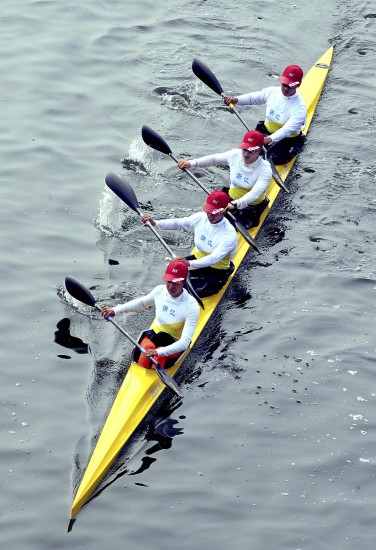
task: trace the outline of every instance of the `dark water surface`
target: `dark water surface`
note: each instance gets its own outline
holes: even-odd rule
[[[375,7],[371,2],[243,1],[239,7],[221,1],[165,2],[68,2],[3,0],[0,19],[1,67],[1,248],[3,320],[1,330],[1,547],[13,549],[178,549],[295,550],[374,548],[375,533],[376,395],[375,374],[376,281],[375,210]],[[141,203],[158,215],[184,214],[201,207],[204,195],[194,182],[180,175],[172,159],[162,158],[143,144],[139,129],[146,123],[164,136],[178,158],[231,149],[245,133],[239,121],[225,110],[217,97],[194,77],[190,65],[197,56],[214,70],[227,93],[242,93],[273,83],[286,64],[297,63],[306,71],[331,44],[335,45],[333,65],[304,149],[289,180],[290,195],[281,193],[257,240],[263,254],[249,253],[215,316],[200,339],[181,379],[186,395],[182,403],[166,398],[112,474],[124,473],[81,511],[71,534],[66,533],[74,489],[90,454],[93,436],[98,432],[124,375],[130,346],[114,327],[99,320],[96,314],[66,303],[62,289],[65,275],[72,275],[91,288],[101,303],[114,303],[137,295],[158,283],[166,255],[132,212],[125,210],[103,184],[109,170],[123,174],[133,186]],[[150,312],[123,319],[134,335],[151,320]],[[206,185],[227,180],[225,171],[200,172]],[[176,250],[190,249],[189,237],[175,234],[170,244]],[[243,108],[242,114],[253,126],[263,115],[263,110]]]

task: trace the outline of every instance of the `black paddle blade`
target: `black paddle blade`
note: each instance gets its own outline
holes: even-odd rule
[[[203,63],[199,59],[195,58],[192,64],[192,69],[195,75],[204,83],[216,93],[219,95],[223,95],[223,89],[213,72]]]
[[[167,372],[159,365],[156,367],[156,371],[159,377],[163,383],[173,391],[180,397],[184,397],[183,391],[181,389],[179,385],[175,382],[173,378],[169,376]]]
[[[96,302],[93,296],[89,290],[78,281],[72,277],[68,276],[65,279],[65,286],[68,292],[72,297],[85,304],[90,306],[95,307]]]
[[[266,160],[268,160],[271,166],[272,170],[272,175],[274,179],[280,188],[289,193],[289,191],[287,187],[285,185],[279,174],[279,173],[275,165],[273,160],[266,155]]]
[[[225,212],[225,217],[230,220],[234,224],[236,229],[250,245],[256,252],[260,253],[260,251],[253,239],[249,234],[245,227],[239,222],[231,212]]]
[[[245,227],[239,222],[236,219],[235,223],[235,227],[252,248],[257,252],[260,253],[260,251],[253,239],[249,234]]]
[[[123,178],[117,174],[110,172],[105,178],[106,185],[124,202],[132,209],[138,213],[139,207],[137,198],[133,189],[127,181]]]
[[[149,127],[144,125],[141,132],[143,141],[150,147],[158,151],[167,155],[170,155],[172,152],[170,148],[164,139],[156,132]]]

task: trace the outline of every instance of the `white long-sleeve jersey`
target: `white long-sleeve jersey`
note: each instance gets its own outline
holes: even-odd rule
[[[168,292],[165,285],[158,285],[148,294],[130,301],[124,304],[119,304],[113,308],[116,315],[128,312],[137,311],[148,306],[155,305],[156,312],[155,319],[151,327],[156,332],[166,332],[172,336],[177,341],[167,346],[158,348],[158,356],[166,356],[185,351],[190,344],[196,327],[199,316],[199,307],[197,302],[184,288],[182,293],[178,298],[173,298]]]
[[[209,155],[195,159],[190,160],[191,166],[196,167],[203,167],[223,165],[229,166],[230,170],[230,185],[229,194],[238,209],[242,209],[251,204],[257,204],[261,202],[265,199],[265,194],[269,184],[272,174],[272,170],[269,162],[260,157],[256,161],[251,164],[244,163],[241,149],[233,149],[226,152]]]
[[[245,94],[238,96],[238,100],[237,105],[255,105],[266,104],[265,124],[267,127],[269,122],[273,128],[274,125],[280,126],[270,136],[273,142],[278,142],[294,133],[300,133],[303,129],[306,123],[306,117],[307,109],[305,104],[298,92],[289,97],[283,96],[280,87],[268,87],[258,91]]]
[[[181,218],[171,219],[165,219],[156,221],[156,228],[164,230],[182,230],[194,232],[194,241],[195,247],[193,251],[195,255],[202,256],[195,260],[190,260],[190,270],[208,267],[213,267],[219,269],[226,269],[230,266],[230,261],[236,253],[238,242],[237,234],[235,229],[227,219],[223,218],[219,223],[211,224],[205,212],[199,212],[190,216]]]

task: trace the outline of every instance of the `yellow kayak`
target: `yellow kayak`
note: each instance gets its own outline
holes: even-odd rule
[[[125,378],[113,404],[74,498],[71,513],[70,529],[77,514],[93,494],[122,449],[166,387],[153,370],[147,370],[132,361]],[[307,123],[304,131],[305,135],[309,128],[329,70],[334,48],[330,47],[318,60],[306,74],[299,89],[299,93],[305,101],[307,108]],[[233,259],[235,269],[226,284],[218,294],[207,298],[203,298],[205,309],[201,310],[199,319],[191,345],[192,347],[204,329],[219,302],[236,273],[250,247],[250,246],[240,234],[237,253]],[[270,209],[273,205],[282,188],[272,179],[267,192],[270,203],[262,215],[259,226],[249,230],[249,234],[254,238],[259,231]],[[295,158],[287,164],[276,167],[282,180],[286,180],[295,161]],[[189,348],[179,359],[175,365],[168,369],[169,376],[174,376],[183,363],[191,348]]]

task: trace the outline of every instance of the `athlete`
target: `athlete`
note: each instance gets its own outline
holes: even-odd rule
[[[187,349],[191,342],[197,323],[199,315],[199,307],[197,302],[184,288],[188,273],[188,266],[186,262],[176,259],[168,264],[163,279],[166,284],[156,286],[149,294],[118,305],[114,307],[102,307],[101,312],[105,319],[128,312],[133,312],[152,305],[155,305],[156,315],[151,329],[145,332],[140,344],[145,349],[145,353],[141,353],[137,361],[142,366],[146,368],[156,368],[149,358],[153,356],[163,368],[169,367],[179,355]]]
[[[245,134],[239,147],[222,153],[218,153],[190,160],[181,159],[177,162],[180,169],[195,167],[204,167],[226,165],[230,167],[230,187],[221,189],[230,195],[231,201],[227,208],[247,229],[259,225],[261,215],[269,202],[266,193],[272,174],[271,166],[261,155],[265,135],[256,130],[250,130]]]
[[[149,214],[140,217],[144,224],[149,222],[158,229],[165,230],[182,230],[194,232],[194,247],[190,255],[185,258],[178,257],[187,262],[190,274],[190,281],[198,296],[205,297],[215,294],[224,286],[234,267],[231,261],[236,252],[238,241],[236,231],[232,225],[224,216],[230,200],[229,194],[219,190],[211,192],[208,196],[202,211],[186,217],[171,219],[154,220]]]
[[[307,109],[305,104],[297,90],[301,84],[303,77],[303,70],[298,65],[289,65],[283,72],[280,78],[280,87],[271,86],[258,91],[245,94],[236,97],[224,95],[223,100],[226,105],[255,105],[266,104],[266,111],[265,120],[258,123],[256,129],[265,134],[264,143],[267,147],[267,155],[277,164],[284,164],[290,161],[303,147],[305,136],[301,133],[306,123]]]

